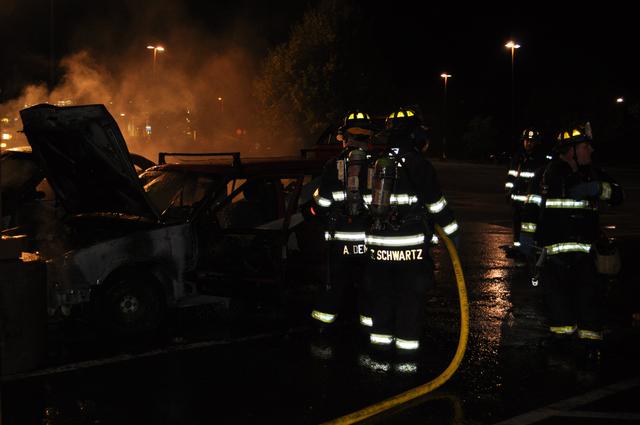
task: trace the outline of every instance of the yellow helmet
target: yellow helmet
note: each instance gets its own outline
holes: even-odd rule
[[[349,111],[345,117],[343,126],[343,130],[348,131],[353,134],[359,134],[357,133],[367,134],[371,134],[371,125],[372,121],[368,113],[359,110]]]
[[[591,142],[593,139],[592,133],[591,126],[589,122],[585,122],[572,125],[563,130],[558,133],[556,140],[557,145],[562,146],[566,146],[576,144],[582,142]]]

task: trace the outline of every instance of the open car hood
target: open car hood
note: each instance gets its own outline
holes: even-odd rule
[[[58,107],[47,104],[41,104],[20,111],[26,137],[32,147],[34,156],[41,167],[65,210],[71,214],[94,213],[121,213],[158,219],[159,214],[149,200],[139,180],[123,137],[114,119],[103,105],[94,105],[63,107]]]

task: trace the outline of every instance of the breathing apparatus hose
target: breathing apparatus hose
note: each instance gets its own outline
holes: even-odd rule
[[[438,376],[434,379],[426,383],[375,404],[369,406],[357,411],[335,419],[325,423],[322,425],[334,425],[353,424],[398,406],[402,404],[422,396],[438,388],[451,378],[462,361],[466,348],[469,330],[469,316],[467,295],[464,277],[457,251],[452,241],[439,225],[436,225],[436,231],[439,237],[445,244],[451,260],[456,279],[459,297],[460,315],[460,331],[457,349],[453,358],[447,368]]]

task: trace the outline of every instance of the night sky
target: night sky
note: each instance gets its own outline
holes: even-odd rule
[[[622,108],[638,108],[638,99],[637,20],[629,7],[604,11],[596,8],[558,11],[551,8],[534,8],[505,10],[485,8],[430,7],[418,2],[390,2],[372,5],[361,1],[361,11],[371,23],[370,43],[379,49],[379,70],[398,88],[396,102],[418,103],[428,119],[439,121],[443,100],[443,81],[439,76],[444,70],[453,75],[448,84],[448,112],[454,125],[477,115],[492,115],[507,127],[511,117],[511,57],[505,43],[512,38],[523,46],[516,53],[514,67],[517,127],[532,125],[551,127],[570,118],[587,118],[597,122],[610,119],[622,107],[614,101],[621,96],[626,100]],[[119,52],[130,49],[131,40],[158,40],[175,26],[196,29],[205,35],[198,54],[215,49],[222,40],[244,46],[259,60],[272,47],[287,40],[291,25],[300,19],[309,2],[208,1],[157,1],[3,0],[0,17],[4,53],[0,71],[0,103],[17,96],[25,84],[48,80],[50,5],[54,3],[54,52],[57,59],[81,49],[88,49],[116,61]]]
[[[53,25],[54,53],[56,61],[78,50],[89,49],[97,55],[113,58],[130,48],[134,40],[140,39],[150,43],[166,43],[167,34],[178,29],[190,28],[201,32],[203,45],[218,39],[234,42],[263,55],[271,47],[286,40],[291,25],[299,19],[306,7],[306,2],[277,2],[268,5],[264,2],[232,0],[210,2],[200,1],[149,0],[130,1],[121,0],[2,0],[0,33],[2,40],[11,40],[3,44],[4,56],[0,65],[2,78],[0,84],[2,100],[16,93],[25,83],[49,80],[48,67],[50,52],[51,4],[54,11]]]

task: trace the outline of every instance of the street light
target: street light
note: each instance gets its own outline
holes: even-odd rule
[[[54,0],[50,0],[50,8],[49,31],[49,89],[52,90],[54,86],[55,72],[55,56],[54,51],[55,45],[54,38],[55,34],[54,27],[54,16],[55,18],[54,9]]]
[[[619,97],[616,99],[616,103],[622,103],[624,102],[624,98],[623,97]]]
[[[152,73],[155,74],[157,52],[162,52],[165,50],[164,47],[160,46],[147,45],[147,49],[153,50],[153,64]]]
[[[515,53],[515,49],[519,49],[521,46],[514,41],[508,41],[504,46],[511,50],[511,128],[511,136],[515,135],[515,78],[514,69]]]
[[[218,101],[220,102],[220,109],[221,113],[224,112],[224,101],[222,97],[218,97]]]
[[[448,78],[452,78],[452,75],[447,73],[443,73],[439,76],[444,79],[444,91],[443,114],[443,126],[442,159],[446,159],[446,142],[447,126],[446,122],[447,104],[447,88]]]

